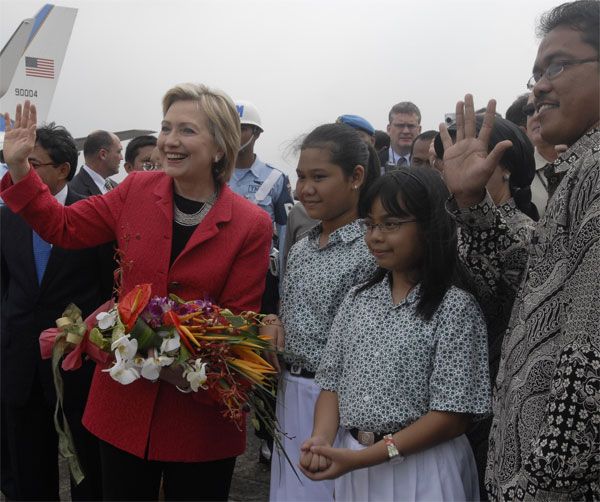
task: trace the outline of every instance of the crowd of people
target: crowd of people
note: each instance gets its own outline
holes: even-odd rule
[[[49,361],[41,358],[37,341],[41,331],[54,325],[68,303],[77,303],[85,317],[110,298],[120,299],[138,284],[151,283],[153,295],[211,300],[236,312],[253,311],[265,314],[260,333],[272,341],[279,385],[272,405],[283,433],[276,442],[261,427],[261,460],[271,465],[271,501],[423,500],[596,500],[600,493],[600,0],[578,0],[557,6],[540,18],[540,43],[527,93],[517,97],[502,118],[493,99],[480,110],[468,93],[437,131],[421,131],[420,108],[406,100],[391,107],[385,134],[363,117],[347,113],[315,128],[300,141],[295,190],[283,172],[256,156],[255,144],[265,131],[258,109],[249,101],[234,102],[224,93],[201,84],[180,84],[165,92],[159,137],[141,136],[130,141],[124,153],[119,138],[106,130],[91,132],[83,147],[85,163],[76,175],[78,152],[70,132],[52,123],[38,127],[35,106],[26,101],[6,121],[3,155],[6,171],[1,183],[1,313],[2,491],[9,500],[59,500],[58,437],[55,427],[56,391]],[[63,372],[62,404],[85,479],[71,482],[72,500],[157,500],[161,491],[165,500],[227,500],[236,459],[246,448],[246,431],[222,416],[220,405],[206,392],[191,392],[190,383],[176,366],[163,367],[156,383],[142,378],[126,386],[114,381],[101,365],[88,360],[78,371]],[[123,160],[128,175],[119,185],[112,179]]]

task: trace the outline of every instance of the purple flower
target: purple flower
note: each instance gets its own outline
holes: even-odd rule
[[[175,302],[166,297],[160,297],[156,296],[151,299],[141,315],[142,319],[152,328],[159,328],[163,323],[163,314],[168,311],[174,309]]]

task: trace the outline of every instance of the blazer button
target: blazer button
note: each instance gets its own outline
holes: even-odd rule
[[[168,289],[171,293],[172,292],[180,288],[180,283],[176,281],[174,281],[168,283]]]

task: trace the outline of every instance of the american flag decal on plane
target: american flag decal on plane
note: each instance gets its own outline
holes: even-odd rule
[[[55,79],[54,64],[54,60],[50,59],[41,58],[33,57],[25,57],[25,72],[26,76]]]

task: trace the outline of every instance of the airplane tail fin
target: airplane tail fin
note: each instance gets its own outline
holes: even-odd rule
[[[0,113],[8,112],[13,116],[17,104],[28,99],[37,106],[38,123],[45,122],[48,114],[62,66],[76,16],[77,9],[46,4],[33,18],[24,20],[7,43],[0,54]],[[0,119],[0,131],[4,131],[4,121]]]

